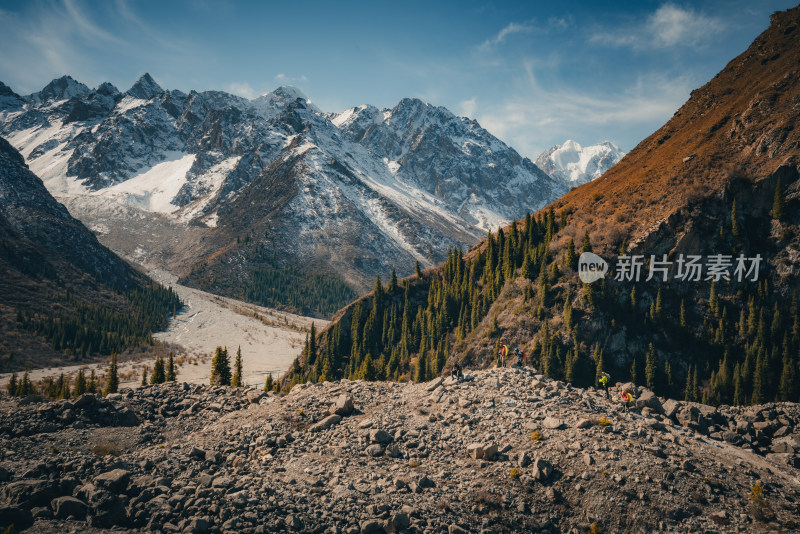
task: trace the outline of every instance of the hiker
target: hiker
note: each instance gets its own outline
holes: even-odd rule
[[[463,375],[462,368],[459,363],[456,362],[453,367],[451,375],[457,380],[463,380],[464,376]]]
[[[627,414],[629,405],[633,400],[632,396],[627,390],[623,389],[621,394],[621,398],[624,406],[624,410]]]
[[[602,374],[600,378],[599,379],[599,383],[601,386],[605,391],[605,395],[606,399],[609,399],[608,386],[608,384],[610,380],[610,376],[607,372],[602,372]]]
[[[499,346],[500,344],[499,355],[499,364],[500,368],[505,366],[505,359],[507,355],[508,351],[508,349],[506,345],[505,345],[503,341],[500,341]]]
[[[515,363],[516,366],[521,368],[523,365],[525,355],[523,350],[522,352],[518,347],[516,348],[515,349],[515,354],[517,358],[516,365]]]

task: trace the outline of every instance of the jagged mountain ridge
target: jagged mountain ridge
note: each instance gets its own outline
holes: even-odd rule
[[[151,282],[142,274],[98,242],[97,238],[50,195],[39,178],[28,169],[22,156],[4,139],[0,138],[0,252],[0,370],[19,370],[25,365],[33,366],[65,361],[65,353],[48,341],[49,332],[26,330],[20,320],[20,314],[39,314],[59,322],[87,312],[84,307],[98,305],[107,311],[126,314],[135,313],[125,296],[133,291],[142,291],[151,286]],[[97,326],[87,318],[81,327],[91,329]],[[95,355],[99,347],[95,345],[94,350],[87,349],[87,355]],[[72,333],[69,340],[56,340],[70,346],[73,340]]]
[[[540,154],[536,160],[536,165],[550,176],[557,178],[572,186],[578,186],[598,178],[623,158],[625,154],[612,141],[605,141],[601,143],[584,147],[572,140],[567,140],[564,144],[554,146]]]
[[[0,109],[0,131],[17,147],[51,190],[116,249],[140,258],[168,257],[168,266],[189,282],[238,297],[256,265],[296,266],[335,274],[357,289],[369,288],[376,274],[385,275],[395,266],[406,275],[416,260],[426,267],[442,260],[449,248],[472,245],[489,229],[538,208],[567,191],[563,183],[554,180],[471,121],[413,99],[404,99],[394,109],[377,112],[390,118],[359,136],[344,114],[324,114],[294,87],[282,87],[251,101],[219,91],[193,92],[165,91],[147,74],[123,94],[109,83],[91,90],[68,77],[53,81],[44,90],[26,97],[5,96]],[[172,246],[148,243],[146,228],[130,239],[110,228],[130,221],[130,211],[153,224],[172,224],[188,243]]]

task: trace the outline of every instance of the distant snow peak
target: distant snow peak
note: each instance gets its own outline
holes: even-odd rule
[[[141,99],[148,100],[164,92],[164,91],[148,73],[144,73],[125,94]]]
[[[87,86],[73,79],[72,77],[65,75],[48,83],[41,91],[29,95],[28,100],[35,104],[65,100],[78,96],[82,96],[90,93],[91,91]]]
[[[295,86],[286,86],[281,86],[271,92],[263,94],[256,98],[249,101],[251,106],[262,114],[267,120],[271,120],[279,115],[291,104],[299,100],[308,108],[318,114],[320,111],[306,95]]]
[[[139,99],[148,100],[160,94],[164,93],[164,91],[148,73],[144,73],[126,93],[126,94]]]
[[[536,165],[551,176],[571,186],[581,185],[599,177],[619,161],[625,155],[615,143],[608,141],[585,147],[573,140],[567,140],[561,145],[555,146],[541,153],[536,161]]]

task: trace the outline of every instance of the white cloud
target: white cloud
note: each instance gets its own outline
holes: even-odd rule
[[[670,79],[659,75],[640,76],[635,84],[623,93],[600,93],[591,88],[581,89],[560,86],[545,88],[536,79],[534,61],[525,61],[517,86],[509,97],[495,104],[484,103],[476,118],[484,128],[528,157],[534,159],[552,144],[552,139],[572,138],[589,144],[607,139],[613,140],[628,150],[636,143],[664,123],[687,98],[694,83],[687,78]]]
[[[459,102],[459,114],[470,118],[474,118],[477,107],[477,101],[475,97]]]
[[[536,29],[532,25],[524,23],[519,23],[511,22],[505,27],[493,38],[486,40],[480,47],[486,49],[500,44],[505,41],[508,36],[521,33],[532,33]]]
[[[668,3],[661,6],[644,21],[635,26],[624,27],[596,32],[590,38],[591,42],[604,45],[618,47],[631,47],[639,49],[648,48],[665,48],[682,46],[689,47],[700,47],[709,41],[712,37],[725,29],[725,23],[719,18],[707,16],[690,8],[685,8]]]
[[[281,85],[288,85],[306,82],[309,80],[304,74],[298,77],[288,76],[284,73],[280,73],[275,76],[274,81]]]
[[[241,96],[245,98],[250,99],[256,98],[259,94],[249,83],[245,82],[231,82],[226,87],[226,91],[233,94]]]
[[[700,14],[691,9],[683,9],[672,4],[664,4],[648,20],[647,26],[654,36],[653,42],[656,46],[667,47],[685,44],[694,46],[706,40],[711,36],[719,32],[725,27],[721,20]]]

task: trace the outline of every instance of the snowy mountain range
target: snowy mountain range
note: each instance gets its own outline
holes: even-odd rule
[[[232,294],[247,281],[256,265],[295,266],[320,272],[334,272],[358,291],[372,286],[375,275],[386,276],[394,266],[400,275],[412,273],[415,260],[428,267],[446,258],[448,248],[475,244],[488,231],[537,209],[561,196],[568,188],[470,120],[415,99],[403,99],[392,110],[361,106],[338,113],[324,113],[296,88],[284,86],[252,100],[217,91],[165,91],[146,73],[125,93],[106,82],[93,90],[66,75],[36,93],[22,97],[0,82],[0,134],[22,153],[31,170],[40,176],[49,190],[116,252],[170,269],[190,283],[218,285],[205,288]]]
[[[536,165],[552,177],[562,181],[571,187],[577,186],[591,181],[599,177],[618,162],[625,154],[612,141],[607,141],[594,145],[583,147],[575,141],[568,140],[564,143],[553,147],[541,153],[536,160]]]

